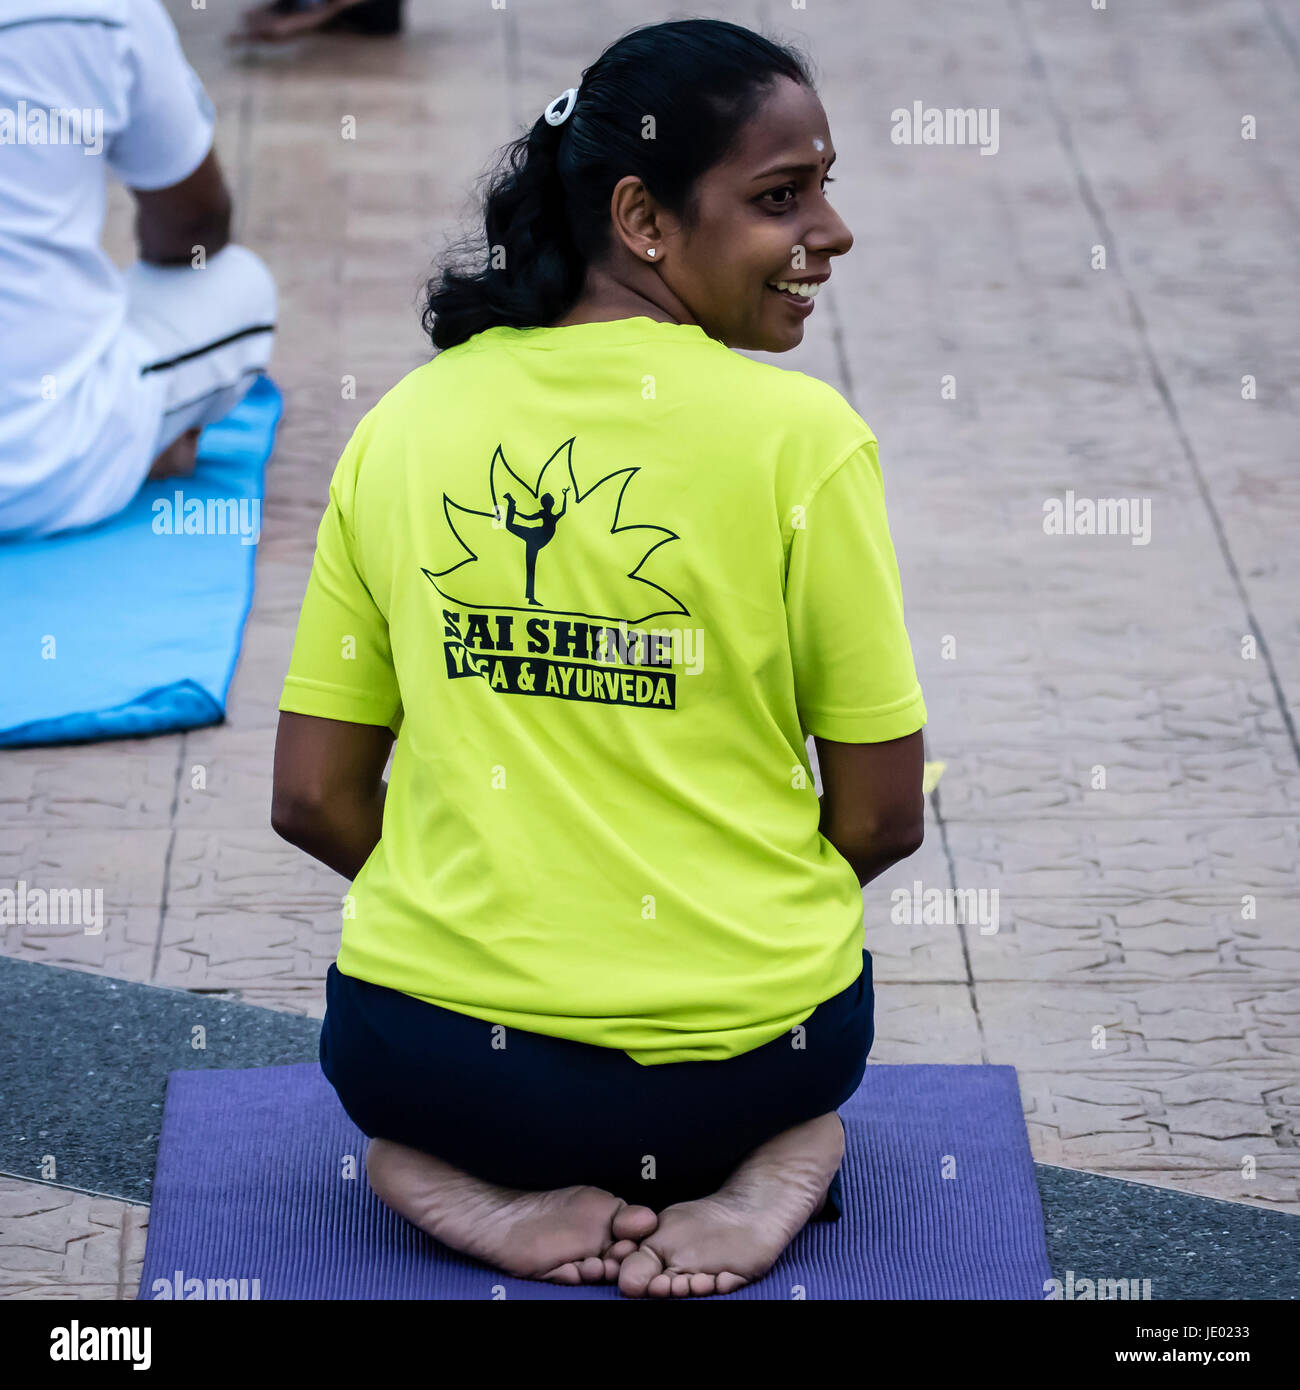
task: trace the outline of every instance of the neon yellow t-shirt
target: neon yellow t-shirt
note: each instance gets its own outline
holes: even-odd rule
[[[855,980],[862,967],[863,897],[853,869],[822,835],[806,735],[846,742],[881,742],[914,733],[927,719],[907,636],[874,434],[836,390],[813,377],[742,356],[693,326],[636,318],[549,328],[485,330],[409,374],[361,420],[333,475],[280,710],[397,730],[380,842],[355,879],[338,958],[339,971],[490,1022],[625,1051],[641,1064],[728,1058],[779,1037]]]

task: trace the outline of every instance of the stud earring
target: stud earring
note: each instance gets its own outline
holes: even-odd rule
[[[656,254],[656,248],[650,247],[652,248],[648,248],[646,254],[650,257],[654,257]]]

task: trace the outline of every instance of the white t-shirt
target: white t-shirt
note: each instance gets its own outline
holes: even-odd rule
[[[0,0],[0,400],[0,534],[40,534],[54,517],[67,526],[98,514],[97,499],[121,489],[124,470],[143,481],[157,425],[157,383],[140,377],[142,342],[125,324],[127,302],[122,277],[100,245],[109,169],[131,189],[152,190],[172,186],[192,174],[212,147],[213,108],[197,76],[184,58],[176,31],[159,0]]]

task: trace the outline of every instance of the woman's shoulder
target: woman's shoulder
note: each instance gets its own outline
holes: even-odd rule
[[[729,357],[737,364],[730,390],[719,394],[731,402],[732,425],[739,432],[758,433],[797,452],[818,460],[842,455],[875,439],[874,431],[837,387],[811,373],[730,353]]]
[[[843,451],[875,439],[872,429],[839,390],[826,381],[807,372],[752,358],[710,340],[709,371],[690,369],[685,376],[699,390],[700,406],[713,426],[739,439],[755,435],[772,442],[801,442],[822,458],[830,451]],[[475,388],[467,377],[485,369],[481,354],[462,352],[459,347],[445,350],[401,377],[364,416],[357,429],[367,440],[377,440],[431,427],[429,421],[439,419],[448,405],[461,407]],[[499,377],[488,369],[494,393],[500,390]]]
[[[386,390],[359,418],[351,439],[350,448],[372,453],[385,443],[407,437],[413,429],[427,428],[427,423],[420,418],[428,412],[437,413],[438,398],[443,396],[441,377],[430,373],[437,362],[436,358],[408,372]]]
[[[829,423],[854,427],[860,430],[867,428],[857,411],[837,388],[823,379],[800,370],[744,358],[749,365],[756,370],[755,385],[776,407],[785,408],[793,407],[823,416]]]
[[[435,392],[440,391],[446,368],[441,367],[442,353],[429,360],[409,371],[395,382],[380,398],[370,412],[381,420],[417,406]]]

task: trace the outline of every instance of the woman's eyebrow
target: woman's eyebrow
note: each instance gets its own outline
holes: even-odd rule
[[[754,176],[753,181],[769,178],[779,174],[815,172],[823,167],[820,163],[806,162],[808,163],[793,163],[774,167]],[[833,153],[830,159],[823,168],[827,171],[834,164],[838,153]]]

